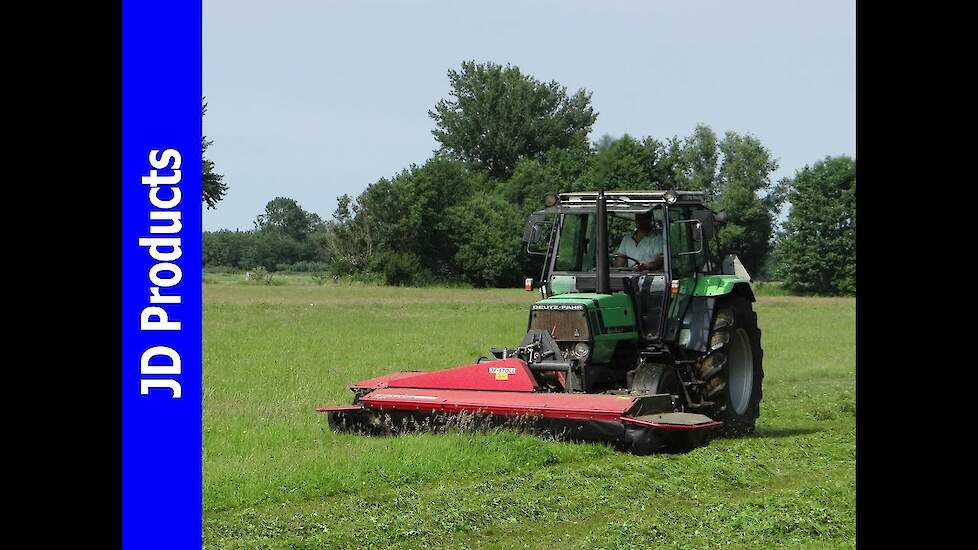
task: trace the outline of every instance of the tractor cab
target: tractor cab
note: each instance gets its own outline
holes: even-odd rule
[[[629,297],[634,318],[632,323],[639,341],[650,342],[677,339],[679,326],[679,315],[684,309],[684,302],[691,294],[697,275],[720,273],[711,239],[715,242],[714,213],[704,205],[705,197],[702,192],[667,191],[566,193],[545,198],[546,208],[533,214],[524,233],[528,253],[545,256],[540,286],[544,298],[570,298],[575,295],[593,293],[597,295],[624,293]],[[643,256],[637,258],[624,251]]]

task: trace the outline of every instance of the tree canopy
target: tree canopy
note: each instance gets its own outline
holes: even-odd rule
[[[256,228],[261,231],[279,231],[297,240],[305,240],[306,236],[322,224],[320,217],[316,214],[305,211],[294,199],[283,197],[277,197],[267,203],[264,212],[258,215],[254,223]]]
[[[255,219],[255,231],[205,234],[205,264],[245,268],[262,265],[274,270],[299,265],[326,269],[335,276],[376,276],[390,284],[425,284],[429,282],[463,282],[481,286],[511,286],[541,271],[540,257],[525,254],[520,239],[528,214],[541,208],[546,193],[610,189],[652,190],[675,189],[705,191],[709,206],[728,215],[719,232],[722,253],[736,253],[755,278],[768,278],[776,269],[790,288],[818,292],[854,292],[854,162],[846,157],[822,161],[775,186],[771,178],[779,163],[755,135],[726,131],[721,138],[706,124],[698,124],[687,136],[645,137],[603,135],[593,144],[588,137],[597,116],[590,104],[590,92],[580,90],[570,96],[557,82],[544,83],[509,65],[468,62],[448,73],[452,93],[429,112],[437,125],[433,132],[441,147],[431,159],[370,184],[359,196],[340,195],[331,218],[325,221],[290,198],[276,196]],[[792,203],[792,211],[772,250],[777,217],[785,198]]]
[[[568,147],[578,138],[587,136],[597,116],[591,105],[591,93],[581,89],[571,95],[557,81],[543,82],[523,73],[516,66],[468,61],[463,63],[460,71],[448,70],[452,97],[440,100],[429,114],[437,125],[432,132],[444,152],[457,159],[471,164],[496,179],[504,179],[512,175],[518,161],[525,158],[537,158],[551,149]]]
[[[715,186],[718,191],[712,207],[728,214],[728,221],[720,227],[719,238],[729,252],[737,254],[746,269],[753,274],[759,274],[771,249],[775,219],[780,207],[779,195],[775,191],[771,175],[777,168],[777,162],[757,138],[748,135],[742,136],[732,132],[727,132],[717,146],[722,159],[717,173]]]
[[[847,156],[825,158],[796,172],[795,176],[780,183],[782,190],[791,207],[778,243],[780,273],[787,288],[797,291],[824,294],[850,294],[855,292],[856,216],[856,165],[854,160]]]

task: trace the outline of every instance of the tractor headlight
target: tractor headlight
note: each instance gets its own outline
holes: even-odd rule
[[[677,200],[677,194],[672,190],[667,190],[663,195],[664,200],[668,204],[674,204]]]
[[[589,355],[590,349],[587,343],[583,342],[580,342],[574,345],[573,350],[574,355],[583,360]]]
[[[558,196],[552,193],[548,193],[544,199],[544,203],[546,207],[551,207],[558,203]]]

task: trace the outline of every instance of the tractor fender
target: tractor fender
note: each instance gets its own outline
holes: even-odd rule
[[[745,281],[724,281],[724,285],[710,292],[692,296],[681,323],[680,347],[691,351],[706,352],[709,344],[714,311],[718,302],[729,296],[737,295],[742,296],[750,302],[755,302],[756,298],[749,283]],[[688,340],[683,336],[682,331],[688,331]]]
[[[693,293],[694,297],[721,297],[725,295],[736,294],[742,295],[751,302],[756,301],[751,284],[748,279],[731,275],[708,275],[698,277]]]
[[[747,282],[737,282],[732,286],[731,295],[740,295],[752,303],[757,301],[751,284]]]

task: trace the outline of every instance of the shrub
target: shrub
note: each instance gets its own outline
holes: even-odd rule
[[[245,273],[245,281],[261,284],[271,285],[273,280],[273,274],[268,271],[264,266],[259,266]]]
[[[386,284],[394,286],[407,286],[411,285],[420,286],[430,283],[431,277],[416,257],[405,253],[388,253],[378,258],[380,270],[383,274]]]

